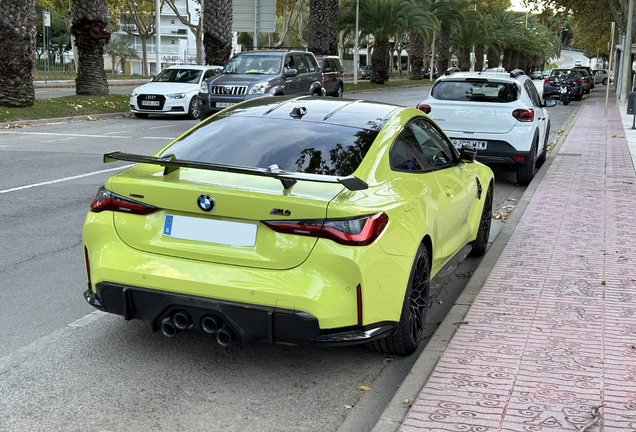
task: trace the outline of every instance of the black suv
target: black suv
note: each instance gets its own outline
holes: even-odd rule
[[[227,107],[248,99],[265,96],[294,95],[314,95],[325,96],[323,85],[323,74],[313,53],[301,51],[251,51],[239,53],[226,64],[221,74],[216,76],[202,84],[197,99],[201,120]]]

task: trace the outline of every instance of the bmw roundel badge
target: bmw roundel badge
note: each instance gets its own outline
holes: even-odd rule
[[[214,210],[215,206],[215,202],[213,198],[209,195],[205,194],[202,195],[197,198],[197,203],[200,209],[207,212]]]

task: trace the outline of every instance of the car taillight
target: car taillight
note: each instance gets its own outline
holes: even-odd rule
[[[574,85],[575,84],[579,84],[579,85],[581,84],[581,80],[577,79],[573,80]]]
[[[88,251],[86,246],[84,247],[85,257],[85,263],[87,278],[88,284],[90,288],[91,282],[91,274],[90,269],[89,256]]]
[[[426,104],[421,103],[417,105],[416,108],[422,111],[427,114],[428,114],[431,112],[431,108],[430,106]]]
[[[341,219],[311,220],[283,221],[262,221],[262,223],[276,232],[329,239],[343,245],[356,246],[365,246],[371,244],[382,232],[388,223],[388,217],[384,212],[360,217]]]
[[[517,109],[512,112],[513,117],[517,119],[518,121],[523,122],[532,122],[534,118],[534,110],[532,109]]]
[[[544,81],[545,84],[550,83],[554,81],[552,78],[546,78]]]
[[[147,215],[157,210],[157,207],[151,206],[144,203],[129,199],[125,197],[115,194],[101,186],[90,206],[90,212],[112,211],[143,215]]]

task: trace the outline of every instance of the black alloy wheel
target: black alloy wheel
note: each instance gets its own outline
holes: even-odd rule
[[[342,98],[343,96],[344,91],[343,90],[343,85],[344,84],[340,83],[337,88],[336,93],[333,95],[338,98]]]
[[[482,256],[486,251],[488,243],[491,225],[492,213],[492,205],[493,201],[492,194],[492,187],[489,186],[488,191],[485,198],[477,235],[472,249],[469,255],[475,257]]]
[[[430,259],[428,249],[421,243],[417,251],[406,291],[399,323],[395,332],[387,337],[370,342],[366,344],[367,348],[381,352],[402,355],[409,355],[417,349],[425,326],[428,307],[428,300],[430,289]]]

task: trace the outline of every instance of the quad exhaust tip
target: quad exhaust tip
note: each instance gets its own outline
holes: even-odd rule
[[[212,314],[203,316],[199,323],[201,330],[205,333],[211,336],[215,336],[217,342],[220,346],[227,347],[236,341],[237,337],[234,331],[225,325],[221,318]],[[179,311],[170,317],[161,324],[161,330],[163,335],[169,338],[173,338],[181,332],[192,327],[193,323],[191,315],[184,311]]]
[[[214,315],[206,315],[201,319],[200,324],[201,328],[206,334],[213,335],[222,328],[223,324],[222,320],[218,317]]]
[[[220,346],[226,347],[230,346],[236,339],[235,333],[227,327],[225,327],[219,331],[216,336],[217,342]]]

